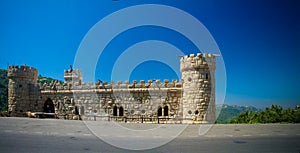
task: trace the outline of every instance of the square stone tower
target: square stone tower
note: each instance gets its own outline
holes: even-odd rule
[[[80,86],[82,79],[82,72],[81,70],[77,70],[69,69],[70,70],[65,70],[64,73],[64,82],[67,83],[73,83],[71,82],[75,83],[75,82],[79,84]]]

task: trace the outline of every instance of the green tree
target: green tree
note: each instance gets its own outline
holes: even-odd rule
[[[263,112],[259,112],[247,111],[241,113],[230,121],[230,123],[234,123],[238,124],[243,123],[247,123],[251,124],[256,123],[283,123],[281,122],[288,123],[300,123],[300,110],[298,109],[293,109],[289,108],[285,110],[280,106],[276,105],[273,105],[269,108],[268,106]]]

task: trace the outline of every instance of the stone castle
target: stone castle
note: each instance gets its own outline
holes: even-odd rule
[[[215,79],[214,74],[216,66],[216,55],[212,54],[202,54],[198,53],[180,57],[180,70],[182,74],[181,81],[173,80],[172,81],[166,80],[162,81],[158,80],[138,81],[134,80],[132,83],[119,81],[116,83],[112,81],[109,83],[100,81],[87,83],[82,82],[82,74],[81,70],[72,70],[72,68],[64,71],[64,82],[56,81],[49,84],[43,83],[37,83],[38,75],[38,70],[32,67],[26,66],[8,66],[8,73],[9,82],[8,87],[8,111],[11,116],[23,117],[28,116],[40,117],[49,115],[57,118],[66,119],[99,120],[109,120],[130,122],[151,123],[213,123],[215,120]]]

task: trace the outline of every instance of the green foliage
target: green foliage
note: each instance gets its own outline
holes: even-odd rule
[[[240,124],[241,123],[246,123],[250,124],[257,123],[300,123],[300,110],[298,109],[293,109],[289,108],[284,110],[281,106],[276,105],[272,105],[271,108],[268,108],[268,107],[263,111],[262,112],[246,111],[241,113],[230,121],[230,123]]]
[[[46,83],[47,84],[53,83],[57,80],[49,77],[44,77],[40,75],[38,77],[37,83],[42,84]],[[58,81],[61,83],[62,85],[62,81]]]
[[[0,69],[0,112],[2,111],[6,111],[8,106],[7,100],[8,88],[7,89],[8,85],[7,72],[8,71]]]
[[[253,111],[258,112],[256,111],[261,111],[261,110],[251,106],[232,106],[224,104],[225,105],[219,105],[217,106],[217,110],[220,110],[220,113],[216,121],[216,123],[221,124],[225,124],[230,123],[231,120],[238,115],[243,112],[248,110],[249,111]]]

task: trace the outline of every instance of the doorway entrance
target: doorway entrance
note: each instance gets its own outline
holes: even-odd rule
[[[55,111],[53,101],[49,98],[45,101],[44,106],[44,112],[47,113],[55,113],[55,112],[54,109]]]

